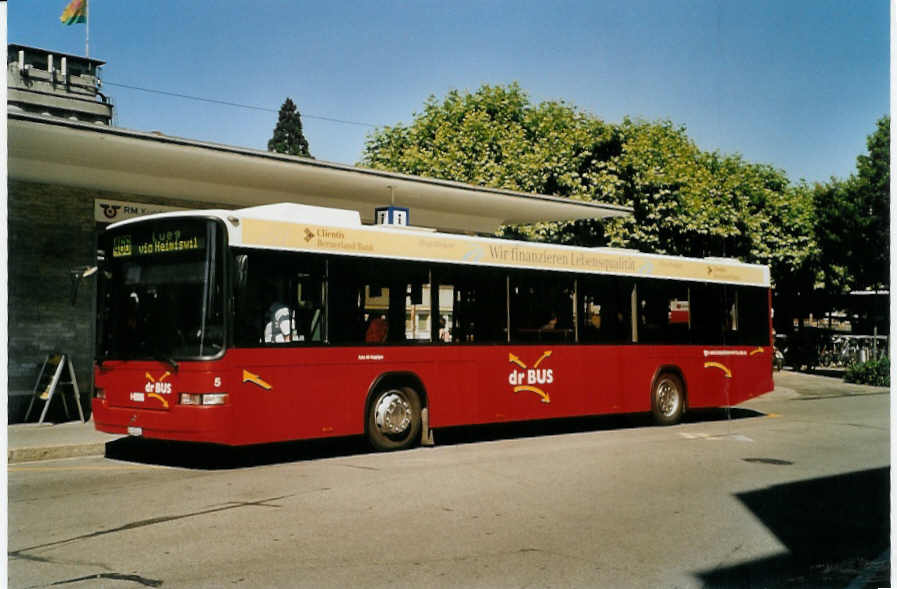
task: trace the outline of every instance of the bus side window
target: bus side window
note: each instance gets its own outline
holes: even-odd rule
[[[740,342],[745,345],[760,346],[770,346],[769,305],[769,290],[761,287],[749,287],[743,286],[738,288],[739,297],[738,302],[739,325],[741,329]]]
[[[611,278],[586,277],[580,280],[579,295],[583,319],[580,341],[584,343],[629,343],[632,338],[632,328],[630,320],[631,297],[632,285],[630,281]]]
[[[326,277],[323,259],[313,255],[264,252],[252,252],[235,256],[235,268],[239,272],[235,287],[235,344],[239,346],[250,346],[323,342],[326,333],[324,299]]]
[[[725,295],[723,285],[700,283],[691,286],[691,304],[690,308],[692,327],[692,343],[704,345],[719,345],[723,343],[726,322],[721,311]]]
[[[638,300],[638,337],[640,342],[660,344],[684,344],[690,342],[691,319],[689,287],[684,283],[670,280],[640,281],[637,286]]]
[[[383,260],[364,260],[334,257],[330,261],[331,275],[329,316],[332,342],[350,344],[365,343],[369,344],[427,342],[431,340],[429,277],[428,265],[412,262],[398,262]]]
[[[460,344],[487,343],[505,343],[507,339],[506,279],[503,274],[471,268],[458,269],[450,267],[434,268],[434,281],[438,294],[434,299],[438,300],[439,314],[439,323],[434,327],[439,341]]]
[[[438,317],[436,337],[438,342],[449,343],[453,341],[452,331],[454,311],[453,309],[454,291],[454,287],[450,285],[437,284],[434,280],[434,285],[436,288],[436,298],[430,299],[435,301],[433,305],[436,309],[431,313],[431,317]]]
[[[574,338],[574,319],[573,296],[574,286],[572,277],[542,272],[515,272],[510,275],[509,291],[511,343],[534,343],[539,342],[572,343]]]
[[[314,272],[319,268],[306,268],[312,272],[301,272],[296,275],[293,284],[293,290],[295,294],[295,312],[294,316],[298,341],[313,342],[324,342],[324,303],[326,287],[323,272]]]

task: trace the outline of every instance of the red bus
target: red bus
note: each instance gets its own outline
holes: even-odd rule
[[[687,409],[733,405],[773,389],[769,268],[729,260],[680,258],[604,248],[582,248],[450,234],[412,228],[362,225],[358,212],[282,203],[238,210],[165,213],[112,224],[103,236],[93,414],[97,430],[153,438],[235,445],[364,434],[376,449],[397,449],[432,440],[431,430],[454,426],[649,411],[660,425],[676,423]]]

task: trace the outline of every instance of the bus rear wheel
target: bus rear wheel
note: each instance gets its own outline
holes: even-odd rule
[[[419,394],[412,387],[387,387],[374,394],[369,405],[366,425],[367,437],[372,447],[377,450],[386,451],[405,449],[412,447],[419,440],[421,428],[421,406]]]
[[[671,425],[679,422],[684,411],[685,400],[684,387],[681,380],[677,375],[670,373],[663,373],[655,381],[652,392],[652,414],[655,422],[659,425]]]

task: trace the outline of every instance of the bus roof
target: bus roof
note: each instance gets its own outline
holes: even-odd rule
[[[613,248],[591,248],[442,233],[420,228],[385,225],[363,225],[358,211],[286,203],[233,210],[206,210],[163,213],[120,222],[109,227],[115,228],[152,219],[186,217],[208,217],[220,219],[228,227],[230,245],[240,247],[295,251],[471,265],[647,277],[770,287],[770,274],[767,266],[744,263],[736,260],[716,258],[692,258],[644,253]]]

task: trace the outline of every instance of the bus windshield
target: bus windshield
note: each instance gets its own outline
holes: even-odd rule
[[[103,239],[106,254],[98,322],[98,359],[103,360],[159,360],[173,363],[177,360],[207,358],[221,354],[225,343],[223,281],[223,229],[214,220],[173,218],[125,225],[107,232]]]

